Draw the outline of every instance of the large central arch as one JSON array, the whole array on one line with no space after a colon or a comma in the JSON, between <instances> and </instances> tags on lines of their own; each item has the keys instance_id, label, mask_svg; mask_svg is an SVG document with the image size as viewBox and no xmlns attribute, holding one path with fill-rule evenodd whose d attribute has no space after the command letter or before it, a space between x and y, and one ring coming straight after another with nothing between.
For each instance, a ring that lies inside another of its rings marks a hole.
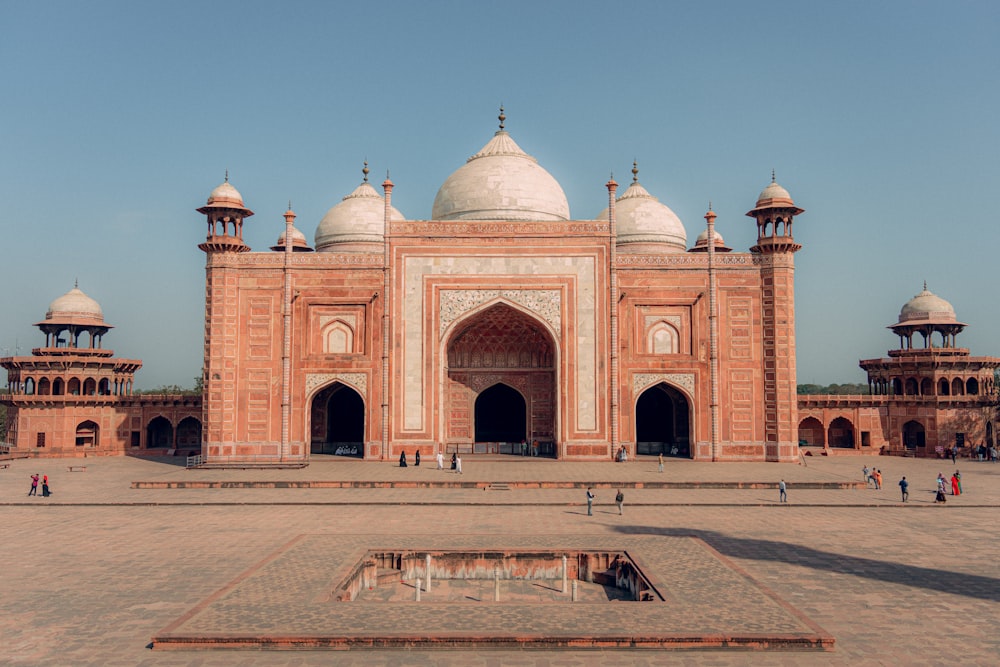
<instances>
[{"instance_id":1,"label":"large central arch","mask_svg":"<svg viewBox=\"0 0 1000 667\"><path fill-rule=\"evenodd\" d=\"M477 442L506 443L509 453L520 453L520 447L510 447L522 441L539 442L540 452L554 453L556 437L557 384L555 367L556 344L544 324L533 316L505 302L497 302L468 317L456 326L446 344L447 364L444 397L444 438L447 449L461 449Z\"/></svg>"}]
</instances>

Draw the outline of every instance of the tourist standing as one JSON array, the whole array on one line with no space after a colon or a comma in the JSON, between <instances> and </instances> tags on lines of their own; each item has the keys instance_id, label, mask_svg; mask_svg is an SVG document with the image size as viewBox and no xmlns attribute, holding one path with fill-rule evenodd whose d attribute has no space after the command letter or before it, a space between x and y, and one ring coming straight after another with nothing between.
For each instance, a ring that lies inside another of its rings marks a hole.
<instances>
[{"instance_id":1,"label":"tourist standing","mask_svg":"<svg viewBox=\"0 0 1000 667\"><path fill-rule=\"evenodd\" d=\"M902 502L907 502L908 498L908 483L904 475L899 482L902 498Z\"/></svg>"},{"instance_id":2,"label":"tourist standing","mask_svg":"<svg viewBox=\"0 0 1000 667\"><path fill-rule=\"evenodd\" d=\"M880 490L882 486L882 474L879 468L874 471L874 476L875 486L876 490Z\"/></svg>"},{"instance_id":3,"label":"tourist standing","mask_svg":"<svg viewBox=\"0 0 1000 667\"><path fill-rule=\"evenodd\" d=\"M958 471L951 477L952 492L952 496L956 496L961 494L961 490L959 482L957 475Z\"/></svg>"},{"instance_id":4,"label":"tourist standing","mask_svg":"<svg viewBox=\"0 0 1000 667\"><path fill-rule=\"evenodd\" d=\"M437 469L439 470L443 470L443 455L439 450L436 456L437 464Z\"/></svg>"},{"instance_id":5,"label":"tourist standing","mask_svg":"<svg viewBox=\"0 0 1000 667\"><path fill-rule=\"evenodd\" d=\"M421 459L420 452L418 449L415 453L415 458L414 456L415 461L414 463L415 467L419 467Z\"/></svg>"},{"instance_id":6,"label":"tourist standing","mask_svg":"<svg viewBox=\"0 0 1000 667\"><path fill-rule=\"evenodd\" d=\"M592 517L592 508L593 502L596 497L591 488L588 488L586 493L587 505L587 515Z\"/></svg>"},{"instance_id":7,"label":"tourist standing","mask_svg":"<svg viewBox=\"0 0 1000 667\"><path fill-rule=\"evenodd\" d=\"M399 467L403 468L407 467L406 455L405 450L401 452L399 460Z\"/></svg>"},{"instance_id":8,"label":"tourist standing","mask_svg":"<svg viewBox=\"0 0 1000 667\"><path fill-rule=\"evenodd\" d=\"M616 495L615 500L619 510L619 515L623 515L623 508L624 496L622 490L619 489Z\"/></svg>"},{"instance_id":9,"label":"tourist standing","mask_svg":"<svg viewBox=\"0 0 1000 667\"><path fill-rule=\"evenodd\" d=\"M463 473L462 468L462 462L461 458L456 455L455 460L455 466L456 472L457 474L461 474Z\"/></svg>"},{"instance_id":10,"label":"tourist standing","mask_svg":"<svg viewBox=\"0 0 1000 667\"><path fill-rule=\"evenodd\" d=\"M663 455L661 451L658 457L658 472L663 474L664 468Z\"/></svg>"},{"instance_id":11,"label":"tourist standing","mask_svg":"<svg viewBox=\"0 0 1000 667\"><path fill-rule=\"evenodd\" d=\"M787 502L786 482L782 478L779 483L779 502Z\"/></svg>"},{"instance_id":12,"label":"tourist standing","mask_svg":"<svg viewBox=\"0 0 1000 667\"><path fill-rule=\"evenodd\" d=\"M39 481L39 476L36 472L35 474L31 475L31 487L29 491L28 496L37 495L37 489Z\"/></svg>"},{"instance_id":13,"label":"tourist standing","mask_svg":"<svg viewBox=\"0 0 1000 667\"><path fill-rule=\"evenodd\" d=\"M47 475L44 475L42 483L42 497L48 497L51 495L48 483Z\"/></svg>"},{"instance_id":14,"label":"tourist standing","mask_svg":"<svg viewBox=\"0 0 1000 667\"><path fill-rule=\"evenodd\" d=\"M453 453L452 457L451 458L451 470L456 470L457 462L457 453Z\"/></svg>"},{"instance_id":15,"label":"tourist standing","mask_svg":"<svg viewBox=\"0 0 1000 667\"><path fill-rule=\"evenodd\" d=\"M866 488L870 480L870 473L869 469L866 464L863 467L863 478L866 483Z\"/></svg>"}]
</instances>

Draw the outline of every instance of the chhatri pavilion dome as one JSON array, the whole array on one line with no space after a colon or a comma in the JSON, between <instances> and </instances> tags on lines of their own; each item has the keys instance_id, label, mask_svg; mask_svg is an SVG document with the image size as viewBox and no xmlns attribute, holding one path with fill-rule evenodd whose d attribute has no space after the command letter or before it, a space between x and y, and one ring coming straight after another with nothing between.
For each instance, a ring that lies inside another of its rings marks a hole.
<instances>
[{"instance_id":1,"label":"chhatri pavilion dome","mask_svg":"<svg viewBox=\"0 0 1000 667\"><path fill-rule=\"evenodd\" d=\"M925 283L922 291L904 304L900 312L896 326L908 324L958 324L953 306L947 301L929 291Z\"/></svg>"},{"instance_id":2,"label":"chhatri pavilion dome","mask_svg":"<svg viewBox=\"0 0 1000 667\"><path fill-rule=\"evenodd\" d=\"M228 172L225 181L214 189L209 195L205 208L245 208L242 196L235 187L228 182Z\"/></svg>"},{"instance_id":3,"label":"chhatri pavilion dome","mask_svg":"<svg viewBox=\"0 0 1000 667\"><path fill-rule=\"evenodd\" d=\"M638 168L634 161L632 170L633 181L624 193L616 199L616 228L618 245L631 244L641 244L669 252L686 252L687 237L685 229L680 219L671 209L649 193L637 180ZM609 211L606 207L595 219L607 221Z\"/></svg>"},{"instance_id":4,"label":"chhatri pavilion dome","mask_svg":"<svg viewBox=\"0 0 1000 667\"><path fill-rule=\"evenodd\" d=\"M45 317L45 321L38 324L58 324L97 325L108 326L104 323L102 310L98 302L87 295L75 285L70 291L51 302Z\"/></svg>"},{"instance_id":5,"label":"chhatri pavilion dome","mask_svg":"<svg viewBox=\"0 0 1000 667\"><path fill-rule=\"evenodd\" d=\"M315 234L315 249L322 252L372 249L368 244L381 244L383 240L385 209L385 200L368 181L368 167L366 161L363 169L364 181L340 202L328 210L320 222ZM404 217L395 207L391 207L390 216L391 221L405 221Z\"/></svg>"},{"instance_id":6,"label":"chhatri pavilion dome","mask_svg":"<svg viewBox=\"0 0 1000 667\"><path fill-rule=\"evenodd\" d=\"M505 117L501 108L499 129L491 140L461 167L451 174L440 188L434 200L431 218L436 220L564 221L570 217L567 199L559 183L531 156L525 153L504 129Z\"/></svg>"}]
</instances>

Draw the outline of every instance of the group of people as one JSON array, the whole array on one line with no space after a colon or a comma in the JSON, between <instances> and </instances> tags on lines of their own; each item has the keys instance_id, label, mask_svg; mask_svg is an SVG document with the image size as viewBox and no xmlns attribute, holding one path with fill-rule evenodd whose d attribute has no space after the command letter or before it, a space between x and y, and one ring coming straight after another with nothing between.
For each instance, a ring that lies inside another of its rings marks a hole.
<instances>
[{"instance_id":1,"label":"group of people","mask_svg":"<svg viewBox=\"0 0 1000 667\"><path fill-rule=\"evenodd\" d=\"M593 491L592 487L588 487L586 492L587 510L587 516L593 516L593 503L596 498L596 494ZM619 515L623 515L624 496L623 491L620 489L616 492L615 501L619 511Z\"/></svg>"},{"instance_id":2,"label":"group of people","mask_svg":"<svg viewBox=\"0 0 1000 667\"><path fill-rule=\"evenodd\" d=\"M869 469L866 464L863 468L863 473L866 484L873 484L875 489L879 491L882 487L882 474L880 469L874 469L876 468Z\"/></svg>"},{"instance_id":3,"label":"group of people","mask_svg":"<svg viewBox=\"0 0 1000 667\"><path fill-rule=\"evenodd\" d=\"M945 477L943 473L939 473L936 481L937 485L936 502L945 502L945 497L949 483L949 480ZM950 479L951 495L957 496L962 494L962 488L961 475L960 471L956 470Z\"/></svg>"},{"instance_id":4,"label":"group of people","mask_svg":"<svg viewBox=\"0 0 1000 667\"><path fill-rule=\"evenodd\" d=\"M461 458L457 453L453 453L451 459L451 470L462 475L462 462ZM442 452L438 452L436 456L437 470L444 470L444 458ZM408 467L407 459L405 450L400 453L399 463L399 467ZM419 466L421 461L421 456L418 449L414 455L414 466Z\"/></svg>"},{"instance_id":5,"label":"group of people","mask_svg":"<svg viewBox=\"0 0 1000 667\"><path fill-rule=\"evenodd\" d=\"M31 474L31 486L27 496L37 496L40 477L39 473ZM47 497L51 495L51 492L49 486L47 474L41 476L42 496Z\"/></svg>"},{"instance_id":6,"label":"group of people","mask_svg":"<svg viewBox=\"0 0 1000 667\"><path fill-rule=\"evenodd\" d=\"M533 440L530 446L525 439L520 442L521 456L527 456L538 457L540 453L540 445L538 440Z\"/></svg>"}]
</instances>

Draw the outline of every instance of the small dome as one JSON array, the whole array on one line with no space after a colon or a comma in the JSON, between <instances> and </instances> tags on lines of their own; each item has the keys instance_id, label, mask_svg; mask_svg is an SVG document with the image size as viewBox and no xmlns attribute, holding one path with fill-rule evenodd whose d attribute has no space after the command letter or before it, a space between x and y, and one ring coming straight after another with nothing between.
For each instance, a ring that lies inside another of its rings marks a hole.
<instances>
[{"instance_id":1,"label":"small dome","mask_svg":"<svg viewBox=\"0 0 1000 667\"><path fill-rule=\"evenodd\" d=\"M695 245L692 251L697 251L706 252L708 248L708 230L704 229L698 236L696 240ZM716 229L714 232L714 243L716 252L731 252L731 248L726 246L722 236Z\"/></svg>"},{"instance_id":2,"label":"small dome","mask_svg":"<svg viewBox=\"0 0 1000 667\"><path fill-rule=\"evenodd\" d=\"M616 224L618 245L633 244L655 244L666 249L682 252L686 250L686 231L679 217L667 206L661 203L653 196L635 179L625 192L616 199ZM595 219L608 220L608 209L606 207Z\"/></svg>"},{"instance_id":3,"label":"small dome","mask_svg":"<svg viewBox=\"0 0 1000 667\"><path fill-rule=\"evenodd\" d=\"M311 251L305 236L300 230L293 226L291 230L292 245L293 251ZM275 245L271 247L271 250L278 251L283 251L285 247L285 241L286 233L283 231L278 238Z\"/></svg>"},{"instance_id":4,"label":"small dome","mask_svg":"<svg viewBox=\"0 0 1000 667\"><path fill-rule=\"evenodd\" d=\"M922 292L915 296L902 306L898 319L898 324L917 323L934 324L957 323L955 311L950 303L927 290L926 283Z\"/></svg>"},{"instance_id":5,"label":"small dome","mask_svg":"<svg viewBox=\"0 0 1000 667\"><path fill-rule=\"evenodd\" d=\"M229 183L228 178L225 182L216 187L210 194L207 200L206 206L240 208L245 208L244 203L241 195L236 188Z\"/></svg>"},{"instance_id":6,"label":"small dome","mask_svg":"<svg viewBox=\"0 0 1000 667\"><path fill-rule=\"evenodd\" d=\"M385 207L385 199L365 180L340 202L328 210L322 219L315 233L315 247L317 251L350 250L354 248L340 246L347 244L382 244L383 238ZM391 207L390 219L394 221L404 221L404 217L395 207Z\"/></svg>"},{"instance_id":7,"label":"small dome","mask_svg":"<svg viewBox=\"0 0 1000 667\"><path fill-rule=\"evenodd\" d=\"M772 181L760 192L754 208L745 215L753 217L760 211L764 209L775 208L790 208L795 210L794 216L804 211L798 207L795 204L789 192L775 181L774 175L772 172Z\"/></svg>"},{"instance_id":8,"label":"small dome","mask_svg":"<svg viewBox=\"0 0 1000 667\"><path fill-rule=\"evenodd\" d=\"M45 323L85 324L104 325L102 309L98 303L75 286L70 291L51 302L45 317Z\"/></svg>"},{"instance_id":9,"label":"small dome","mask_svg":"<svg viewBox=\"0 0 1000 667\"><path fill-rule=\"evenodd\" d=\"M502 127L488 143L462 166L450 175L438 191L433 204L432 220L564 221L569 219L568 201L559 183L529 155L520 148Z\"/></svg>"}]
</instances>

